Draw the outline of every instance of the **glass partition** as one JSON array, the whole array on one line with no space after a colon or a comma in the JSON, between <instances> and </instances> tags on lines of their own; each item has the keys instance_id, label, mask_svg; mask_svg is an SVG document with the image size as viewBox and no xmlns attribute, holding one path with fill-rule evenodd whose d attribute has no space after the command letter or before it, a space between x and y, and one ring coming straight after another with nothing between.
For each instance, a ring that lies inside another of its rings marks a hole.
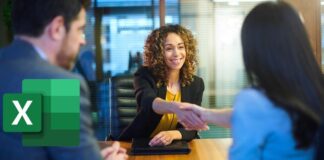
<instances>
[{"instance_id":1,"label":"glass partition","mask_svg":"<svg viewBox=\"0 0 324 160\"><path fill-rule=\"evenodd\" d=\"M199 62L198 75L204 79L205 84L205 88L203 100L203 106L210 108L224 108L232 106L235 96L247 83L243 65L242 56L240 36L240 32L243 20L247 14L254 6L262 1L262 0L189 0L180 0L180 23L188 28L192 30L198 40L199 50ZM199 133L202 138L217 137L230 137L230 130L221 128L215 126L211 126L211 130Z\"/></svg>"}]
</instances>

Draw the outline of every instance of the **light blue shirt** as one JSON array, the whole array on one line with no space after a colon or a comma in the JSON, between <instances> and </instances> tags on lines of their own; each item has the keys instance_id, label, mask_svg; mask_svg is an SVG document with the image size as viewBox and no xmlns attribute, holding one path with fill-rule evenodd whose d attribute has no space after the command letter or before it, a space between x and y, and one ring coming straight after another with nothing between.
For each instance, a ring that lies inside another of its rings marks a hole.
<instances>
[{"instance_id":1,"label":"light blue shirt","mask_svg":"<svg viewBox=\"0 0 324 160\"><path fill-rule=\"evenodd\" d=\"M33 45L34 48L41 58L45 60L46 61L47 61L47 57L43 50L38 47L35 45Z\"/></svg>"},{"instance_id":2,"label":"light blue shirt","mask_svg":"<svg viewBox=\"0 0 324 160\"><path fill-rule=\"evenodd\" d=\"M236 98L234 105L234 109L232 117L232 129L233 143L230 149L230 153L229 154L230 160L309 160L313 159L314 153L314 146L306 150L298 150L295 148L296 142L292 134L292 127L291 120L287 112L280 108L275 106L261 91L250 88L241 91Z\"/></svg>"}]
</instances>

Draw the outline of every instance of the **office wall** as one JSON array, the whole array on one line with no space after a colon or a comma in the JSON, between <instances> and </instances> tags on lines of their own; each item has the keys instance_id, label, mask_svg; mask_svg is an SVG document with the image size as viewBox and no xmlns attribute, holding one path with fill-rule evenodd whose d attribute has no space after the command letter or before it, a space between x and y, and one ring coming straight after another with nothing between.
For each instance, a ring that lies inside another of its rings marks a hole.
<instances>
[{"instance_id":1,"label":"office wall","mask_svg":"<svg viewBox=\"0 0 324 160\"><path fill-rule=\"evenodd\" d=\"M312 47L318 63L321 64L321 36L321 7L320 0L282 0L289 3L295 7L302 15L304 19L305 26L309 36Z\"/></svg>"}]
</instances>

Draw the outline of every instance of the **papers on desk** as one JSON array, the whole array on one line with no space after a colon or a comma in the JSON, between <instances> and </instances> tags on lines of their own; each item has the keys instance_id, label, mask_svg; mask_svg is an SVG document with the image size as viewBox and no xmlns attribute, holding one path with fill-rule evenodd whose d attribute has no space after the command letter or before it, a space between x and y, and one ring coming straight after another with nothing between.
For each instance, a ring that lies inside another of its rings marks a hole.
<instances>
[{"instance_id":1,"label":"papers on desk","mask_svg":"<svg viewBox=\"0 0 324 160\"><path fill-rule=\"evenodd\" d=\"M132 142L131 150L130 154L137 155L151 155L170 154L187 154L191 151L186 141L177 140L173 141L170 145L164 146L156 146L152 147L148 145L150 140L151 139L144 138L140 138L142 139L133 139Z\"/></svg>"}]
</instances>

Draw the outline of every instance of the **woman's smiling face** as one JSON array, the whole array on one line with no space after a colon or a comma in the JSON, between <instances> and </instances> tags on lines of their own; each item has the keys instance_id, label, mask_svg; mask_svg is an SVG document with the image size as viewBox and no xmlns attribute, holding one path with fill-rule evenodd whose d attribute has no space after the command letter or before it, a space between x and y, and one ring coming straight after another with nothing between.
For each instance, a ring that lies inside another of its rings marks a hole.
<instances>
[{"instance_id":1,"label":"woman's smiling face","mask_svg":"<svg viewBox=\"0 0 324 160\"><path fill-rule=\"evenodd\" d=\"M174 33L168 33L168 34L165 40L164 47L164 56L165 62L168 67L170 71L173 70L177 70L179 71L182 67L185 61L186 56L186 52L185 45L182 39L178 34Z\"/></svg>"}]
</instances>

